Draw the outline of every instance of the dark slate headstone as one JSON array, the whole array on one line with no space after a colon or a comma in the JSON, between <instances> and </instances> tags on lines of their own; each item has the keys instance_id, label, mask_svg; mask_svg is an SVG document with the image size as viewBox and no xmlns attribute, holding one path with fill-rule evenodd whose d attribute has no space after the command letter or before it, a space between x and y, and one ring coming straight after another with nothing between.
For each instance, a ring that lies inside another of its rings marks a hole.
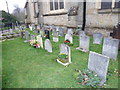
<instances>
[{"instance_id":1,"label":"dark slate headstone","mask_svg":"<svg viewBox=\"0 0 120 90\"><path fill-rule=\"evenodd\" d=\"M50 39L50 31L49 30L45 30L45 38Z\"/></svg>"}]
</instances>

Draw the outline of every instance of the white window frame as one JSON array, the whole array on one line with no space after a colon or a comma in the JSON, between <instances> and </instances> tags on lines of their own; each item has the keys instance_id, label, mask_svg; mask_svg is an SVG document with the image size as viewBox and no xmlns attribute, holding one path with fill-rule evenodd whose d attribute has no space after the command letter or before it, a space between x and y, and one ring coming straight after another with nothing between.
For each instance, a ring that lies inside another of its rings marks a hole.
<instances>
[{"instance_id":1,"label":"white window frame","mask_svg":"<svg viewBox=\"0 0 120 90\"><path fill-rule=\"evenodd\" d=\"M96 4L96 8L99 9L101 9L101 4L102 0L97 0ZM115 0L112 0L112 7L111 5L112 9L115 7Z\"/></svg>"},{"instance_id":2,"label":"white window frame","mask_svg":"<svg viewBox=\"0 0 120 90\"><path fill-rule=\"evenodd\" d=\"M50 0L49 0L48 4L49 2L49 13L52 13L50 14L54 13L58 13L65 12L65 6L66 8L65 1L66 0L63 0L64 4L64 8L62 9L60 9L60 0L58 0L58 8L59 9L55 10L55 6L54 1L56 0L53 0L53 10L50 10Z\"/></svg>"}]
</instances>

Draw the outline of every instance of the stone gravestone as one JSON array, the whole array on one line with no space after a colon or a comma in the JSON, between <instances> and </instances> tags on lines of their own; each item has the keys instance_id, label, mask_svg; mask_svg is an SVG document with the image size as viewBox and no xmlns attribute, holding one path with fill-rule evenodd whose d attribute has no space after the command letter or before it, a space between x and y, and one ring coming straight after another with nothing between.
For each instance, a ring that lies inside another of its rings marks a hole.
<instances>
[{"instance_id":1,"label":"stone gravestone","mask_svg":"<svg viewBox=\"0 0 120 90\"><path fill-rule=\"evenodd\" d=\"M93 43L96 44L101 44L102 42L102 34L100 33L94 33L93 36Z\"/></svg>"},{"instance_id":2,"label":"stone gravestone","mask_svg":"<svg viewBox=\"0 0 120 90\"><path fill-rule=\"evenodd\" d=\"M112 59L116 60L118 53L118 51L119 39L118 39L104 38L103 49L102 50L102 54L107 56L111 58Z\"/></svg>"},{"instance_id":3,"label":"stone gravestone","mask_svg":"<svg viewBox=\"0 0 120 90\"><path fill-rule=\"evenodd\" d=\"M55 29L53 32L53 40L54 42L58 42L59 41L58 34L58 33Z\"/></svg>"},{"instance_id":4,"label":"stone gravestone","mask_svg":"<svg viewBox=\"0 0 120 90\"><path fill-rule=\"evenodd\" d=\"M52 45L49 39L46 39L44 45L45 43L45 50L46 50L51 53L52 53Z\"/></svg>"},{"instance_id":5,"label":"stone gravestone","mask_svg":"<svg viewBox=\"0 0 120 90\"><path fill-rule=\"evenodd\" d=\"M99 85L100 86L102 86L106 81L106 77L109 63L109 57L93 52L90 52L89 56L88 65L88 69L95 72L101 79L101 81Z\"/></svg>"},{"instance_id":6,"label":"stone gravestone","mask_svg":"<svg viewBox=\"0 0 120 90\"><path fill-rule=\"evenodd\" d=\"M86 33L83 31L79 31L79 38L82 36L86 36Z\"/></svg>"},{"instance_id":7,"label":"stone gravestone","mask_svg":"<svg viewBox=\"0 0 120 90\"><path fill-rule=\"evenodd\" d=\"M67 34L73 35L73 29L72 28L68 28L68 30Z\"/></svg>"},{"instance_id":8,"label":"stone gravestone","mask_svg":"<svg viewBox=\"0 0 120 90\"><path fill-rule=\"evenodd\" d=\"M29 32L27 31L25 31L25 36L26 40L23 42L29 42Z\"/></svg>"},{"instance_id":9,"label":"stone gravestone","mask_svg":"<svg viewBox=\"0 0 120 90\"><path fill-rule=\"evenodd\" d=\"M80 38L79 47L75 49L83 51L84 52L88 52L89 50L90 37L88 36L81 36Z\"/></svg>"},{"instance_id":10,"label":"stone gravestone","mask_svg":"<svg viewBox=\"0 0 120 90\"><path fill-rule=\"evenodd\" d=\"M43 38L45 34L44 28L43 26L42 29L40 30L40 34Z\"/></svg>"},{"instance_id":11,"label":"stone gravestone","mask_svg":"<svg viewBox=\"0 0 120 90\"><path fill-rule=\"evenodd\" d=\"M50 39L50 31L49 30L45 30L45 38Z\"/></svg>"},{"instance_id":12,"label":"stone gravestone","mask_svg":"<svg viewBox=\"0 0 120 90\"><path fill-rule=\"evenodd\" d=\"M37 42L39 42L40 49L41 48L43 48L43 43L41 35L39 35L35 38L37 38Z\"/></svg>"},{"instance_id":13,"label":"stone gravestone","mask_svg":"<svg viewBox=\"0 0 120 90\"><path fill-rule=\"evenodd\" d=\"M71 54L70 47L69 46L65 44L61 44L60 47L60 54L64 54L68 55L68 62L64 63L57 59L57 62L65 66L66 66L72 63L71 60Z\"/></svg>"},{"instance_id":14,"label":"stone gravestone","mask_svg":"<svg viewBox=\"0 0 120 90\"><path fill-rule=\"evenodd\" d=\"M72 35L68 34L65 35L65 40L69 40L71 44L72 42L73 44L73 40Z\"/></svg>"},{"instance_id":15,"label":"stone gravestone","mask_svg":"<svg viewBox=\"0 0 120 90\"><path fill-rule=\"evenodd\" d=\"M53 29L52 27L52 34L53 36L53 32L57 31L56 30L55 26Z\"/></svg>"},{"instance_id":16,"label":"stone gravestone","mask_svg":"<svg viewBox=\"0 0 120 90\"><path fill-rule=\"evenodd\" d=\"M64 36L64 32L63 28L60 27L59 30L59 36Z\"/></svg>"}]
</instances>

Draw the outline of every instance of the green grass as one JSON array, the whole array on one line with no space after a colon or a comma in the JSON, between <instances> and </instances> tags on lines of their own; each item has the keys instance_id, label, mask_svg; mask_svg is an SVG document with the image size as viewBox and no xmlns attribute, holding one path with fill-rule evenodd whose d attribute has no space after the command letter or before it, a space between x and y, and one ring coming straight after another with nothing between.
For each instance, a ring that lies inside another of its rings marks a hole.
<instances>
[{"instance_id":1,"label":"green grass","mask_svg":"<svg viewBox=\"0 0 120 90\"><path fill-rule=\"evenodd\" d=\"M74 44L75 45L71 46L71 51L72 65L71 63L68 67L64 67L64 66L56 62L56 60L60 50L59 47L60 44L63 43L64 39L63 37L60 37L60 41L58 43L52 42L52 36L51 38L51 42L53 46L53 53L49 53L43 49L36 49L32 47L27 43L24 43L22 39L20 38L16 38L15 40L7 41L3 42L2 45L2 86L4 88L88 88L88 87L80 85L75 79L74 75L75 71L75 69L79 69L82 70L87 68L88 62L88 57L89 53L85 53L77 50L75 49L79 46L78 37L76 36L74 36ZM109 88L118 88L118 77L116 73L114 71L116 68L118 71L118 58L117 60L117 61L110 60L109 69L111 76L107 76L106 86L104 87ZM102 45L93 45L92 42L93 39L91 37L90 50L90 51L94 51L100 53L102 52ZM118 57L120 60L120 52L119 50L119 55Z\"/></svg>"}]
</instances>

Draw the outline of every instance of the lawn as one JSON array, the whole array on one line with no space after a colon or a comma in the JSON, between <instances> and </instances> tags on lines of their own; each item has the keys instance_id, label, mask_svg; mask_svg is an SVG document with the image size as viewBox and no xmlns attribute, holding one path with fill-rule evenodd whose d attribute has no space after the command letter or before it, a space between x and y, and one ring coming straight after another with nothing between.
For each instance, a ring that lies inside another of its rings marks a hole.
<instances>
[{"instance_id":1,"label":"lawn","mask_svg":"<svg viewBox=\"0 0 120 90\"><path fill-rule=\"evenodd\" d=\"M52 42L52 38L51 37L51 41L53 48L53 53L49 53L43 49L36 49L30 46L29 43L25 43L23 42L24 40L20 38L16 38L15 40L7 41L3 42L2 45L2 87L5 88L89 88L89 87L81 85L76 81L74 76L75 70L76 69L82 70L87 68L88 62L88 57L89 53L85 53L77 50L75 48L79 47L78 36L74 36L74 44L75 45L71 46L71 52L72 64L71 64L67 67L65 67L62 65L56 62L57 55L59 54L59 46L62 42L63 44L64 38L62 37L60 37L60 41L58 43ZM108 72L109 72L109 75L107 75L107 79L105 88L118 88L118 74L113 71L116 69L118 70L118 60L117 58L117 61L111 60L110 60ZM94 51L98 53L101 53L102 51L102 45L96 45L92 44L92 40L93 40L91 37L90 50L90 51ZM120 52L119 50L119 55L118 57L120 60Z\"/></svg>"}]
</instances>

